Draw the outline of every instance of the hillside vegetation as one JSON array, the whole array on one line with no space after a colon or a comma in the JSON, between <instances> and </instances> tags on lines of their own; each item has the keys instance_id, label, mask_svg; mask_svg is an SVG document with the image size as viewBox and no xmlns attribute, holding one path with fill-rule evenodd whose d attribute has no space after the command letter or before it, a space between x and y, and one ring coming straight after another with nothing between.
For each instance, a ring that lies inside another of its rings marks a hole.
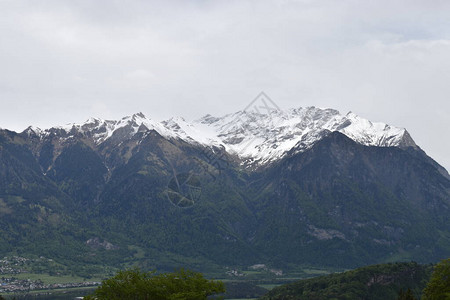
<instances>
[{"instance_id":1,"label":"hillside vegetation","mask_svg":"<svg viewBox=\"0 0 450 300\"><path fill-rule=\"evenodd\" d=\"M292 300L347 299L351 300L360 299L382 300L397 299L401 290L405 291L410 289L415 298L419 299L430 278L433 268L431 265L421 265L414 262L408 263L395 263L375 265L364 267L349 271L303 280L276 288L260 299L265 300L288 299Z\"/></svg>"}]
</instances>

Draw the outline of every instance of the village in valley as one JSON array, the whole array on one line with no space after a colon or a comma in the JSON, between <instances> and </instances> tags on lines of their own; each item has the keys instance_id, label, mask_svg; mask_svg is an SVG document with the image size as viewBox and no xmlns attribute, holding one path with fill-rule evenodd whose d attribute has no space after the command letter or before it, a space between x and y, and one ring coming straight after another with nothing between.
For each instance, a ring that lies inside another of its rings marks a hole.
<instances>
[{"instance_id":1,"label":"village in valley","mask_svg":"<svg viewBox=\"0 0 450 300\"><path fill-rule=\"evenodd\" d=\"M40 264L51 263L53 260L42 257L33 259L17 256L10 257L5 257L0 260L0 293L19 293L28 292L36 290L43 290L62 289L86 287L93 287L98 286L101 282L93 281L80 281L55 283L47 282L39 278L39 274L34 274L35 279L28 278L30 273L30 270ZM43 278L49 275L42 274Z\"/></svg>"}]
</instances>

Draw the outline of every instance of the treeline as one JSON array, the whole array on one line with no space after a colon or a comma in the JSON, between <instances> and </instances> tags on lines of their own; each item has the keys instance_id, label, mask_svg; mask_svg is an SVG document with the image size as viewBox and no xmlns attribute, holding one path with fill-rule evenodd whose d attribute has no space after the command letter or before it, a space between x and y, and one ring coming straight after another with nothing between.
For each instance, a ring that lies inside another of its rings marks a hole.
<instances>
[{"instance_id":1,"label":"treeline","mask_svg":"<svg viewBox=\"0 0 450 300\"><path fill-rule=\"evenodd\" d=\"M450 299L450 258L443 261L434 267L431 265L421 265L414 262L406 263L395 263L376 265L359 268L354 270L300 281L275 288L263 297L260 300L273 300L284 299L297 300L346 299L350 300L355 299L371 299L375 300L398 299L404 300L425 299L429 300L434 299L443 300Z\"/></svg>"}]
</instances>

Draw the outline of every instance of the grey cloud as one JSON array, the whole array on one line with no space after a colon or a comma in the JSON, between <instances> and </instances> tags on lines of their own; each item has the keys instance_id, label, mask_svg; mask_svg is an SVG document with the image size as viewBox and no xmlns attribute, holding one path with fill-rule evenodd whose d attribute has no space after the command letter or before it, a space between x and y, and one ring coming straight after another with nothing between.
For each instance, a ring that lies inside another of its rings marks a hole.
<instances>
[{"instance_id":1,"label":"grey cloud","mask_svg":"<svg viewBox=\"0 0 450 300\"><path fill-rule=\"evenodd\" d=\"M408 128L420 146L449 170L450 128L449 78L450 70L450 3L446 1L276 1L7 1L0 2L0 127L21 130L31 124L43 127L70 122L79 122L91 116L114 118L140 111L156 119L164 119L174 115L195 119L207 113L221 115L241 109L263 89L282 107L314 106L335 108L344 113L350 110L366 118Z\"/></svg>"}]
</instances>

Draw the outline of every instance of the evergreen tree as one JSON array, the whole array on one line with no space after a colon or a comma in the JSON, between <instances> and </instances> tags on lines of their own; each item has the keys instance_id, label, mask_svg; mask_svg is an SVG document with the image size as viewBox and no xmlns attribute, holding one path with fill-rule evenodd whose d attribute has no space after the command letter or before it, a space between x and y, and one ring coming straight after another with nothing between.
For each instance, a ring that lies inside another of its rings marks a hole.
<instances>
[{"instance_id":1,"label":"evergreen tree","mask_svg":"<svg viewBox=\"0 0 450 300\"><path fill-rule=\"evenodd\" d=\"M414 296L410 288L409 290L409 287L405 293L402 288L400 291L397 300L417 300Z\"/></svg>"}]
</instances>

